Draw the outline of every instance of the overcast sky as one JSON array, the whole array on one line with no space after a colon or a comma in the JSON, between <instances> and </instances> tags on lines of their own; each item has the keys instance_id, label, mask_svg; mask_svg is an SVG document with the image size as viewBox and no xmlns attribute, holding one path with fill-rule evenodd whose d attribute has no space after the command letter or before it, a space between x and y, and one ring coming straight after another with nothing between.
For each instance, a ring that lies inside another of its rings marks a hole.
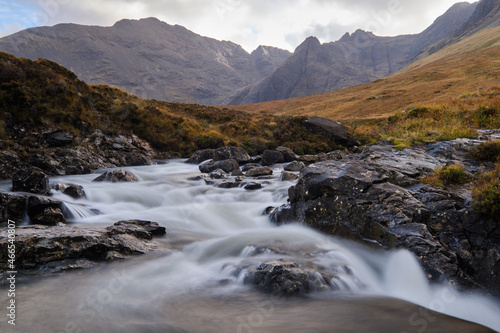
<instances>
[{"instance_id":1,"label":"overcast sky","mask_svg":"<svg viewBox=\"0 0 500 333\"><path fill-rule=\"evenodd\" d=\"M148 17L156 17L170 24L179 24L199 34L221 40L230 40L243 46L247 51L251 51L259 45L269 45L283 48L292 51L307 37L312 35L318 37L323 43L337 40L346 32L352 33L358 28L386 36L421 32L455 3L460 2L455 0L14 0L0 0L0 37L11 34L29 27L65 23L108 26L123 18L136 19Z\"/></svg>"}]
</instances>

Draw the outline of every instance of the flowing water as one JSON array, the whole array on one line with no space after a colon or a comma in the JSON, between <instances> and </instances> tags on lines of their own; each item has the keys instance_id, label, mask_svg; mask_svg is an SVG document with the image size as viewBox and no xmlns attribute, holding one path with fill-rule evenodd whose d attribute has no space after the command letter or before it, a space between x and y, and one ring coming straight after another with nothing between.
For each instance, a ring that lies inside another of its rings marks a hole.
<instances>
[{"instance_id":1,"label":"flowing water","mask_svg":"<svg viewBox=\"0 0 500 333\"><path fill-rule=\"evenodd\" d=\"M17 287L17 323L15 327L1 323L2 332L223 332L481 332L489 330L455 318L475 322L500 332L500 308L497 301L476 295L460 293L448 287L429 284L416 259L408 251L380 252L365 249L353 243L323 235L301 225L273 226L262 213L267 206L279 206L287 201L287 188L293 183L269 180L262 190L249 192L243 189L221 189L188 179L199 174L197 167L176 160L162 165L128 168L141 180L137 183L92 183L97 174L52 178L51 182L82 184L87 195L87 199L75 200L58 192L53 196L66 202L66 212L73 216L74 225L82 228L109 225L120 220L139 219L155 221L166 227L168 236L157 239L159 250L153 253L85 270L44 278L33 278ZM323 292L300 298L281 298L260 293L243 284L241 276L235 273L238 266L282 258L296 261L307 260L336 271L339 290ZM6 304L6 292L1 292L0 303ZM348 271L337 269L348 266Z\"/></svg>"}]
</instances>

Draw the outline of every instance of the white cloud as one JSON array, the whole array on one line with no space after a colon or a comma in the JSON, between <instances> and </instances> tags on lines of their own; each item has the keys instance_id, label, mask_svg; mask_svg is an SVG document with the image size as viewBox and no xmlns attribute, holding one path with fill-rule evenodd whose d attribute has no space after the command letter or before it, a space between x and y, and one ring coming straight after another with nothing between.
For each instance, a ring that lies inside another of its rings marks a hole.
<instances>
[{"instance_id":1,"label":"white cloud","mask_svg":"<svg viewBox=\"0 0 500 333\"><path fill-rule=\"evenodd\" d=\"M64 0L17 0L15 6L1 7L13 17L0 28L0 37L29 26L52 25L59 23L72 23L108 26L123 18L136 19L147 17L156 17L170 24L179 24L199 34L223 40L230 40L241 45L250 52L261 44L275 46L292 50L309 35L315 35L323 42L328 42L338 39L346 32L352 32L358 28L370 30L379 35L394 35L420 32L430 25L436 17L442 14L457 1L453 0L265 0L90 0L81 1ZM0 1L8 4L12 1ZM21 16L20 11L25 11ZM0 11L0 15L6 14Z\"/></svg>"}]
</instances>

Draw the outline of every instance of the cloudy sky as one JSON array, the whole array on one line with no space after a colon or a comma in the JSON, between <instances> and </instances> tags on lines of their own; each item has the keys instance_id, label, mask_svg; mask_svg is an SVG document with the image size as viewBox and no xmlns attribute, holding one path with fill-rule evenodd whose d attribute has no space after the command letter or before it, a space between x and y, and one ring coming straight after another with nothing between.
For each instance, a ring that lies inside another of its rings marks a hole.
<instances>
[{"instance_id":1,"label":"cloudy sky","mask_svg":"<svg viewBox=\"0 0 500 333\"><path fill-rule=\"evenodd\" d=\"M199 34L222 40L230 40L243 46L247 51L251 51L259 45L268 45L280 47L291 51L307 37L313 35L317 37L323 42L337 41L345 32L353 32L359 28L373 32L378 35L395 35L421 32L450 7L460 1L452 0L14 0L0 0L0 37L8 35L29 27L65 23L108 26L123 18L136 19L148 17L156 17L170 24L179 24Z\"/></svg>"}]
</instances>

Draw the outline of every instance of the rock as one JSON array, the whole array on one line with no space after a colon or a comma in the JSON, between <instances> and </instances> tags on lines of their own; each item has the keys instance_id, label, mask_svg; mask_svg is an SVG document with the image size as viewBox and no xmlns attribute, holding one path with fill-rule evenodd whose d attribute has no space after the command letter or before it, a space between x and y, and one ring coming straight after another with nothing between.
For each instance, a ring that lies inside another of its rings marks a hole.
<instances>
[{"instance_id":1,"label":"rock","mask_svg":"<svg viewBox=\"0 0 500 333\"><path fill-rule=\"evenodd\" d=\"M12 220L17 222L21 222L24 218L27 211L27 204L26 206L27 198L25 195L20 195L0 192L0 217L2 220L2 222Z\"/></svg>"},{"instance_id":2,"label":"rock","mask_svg":"<svg viewBox=\"0 0 500 333\"><path fill-rule=\"evenodd\" d=\"M262 164L265 166L270 166L276 163L282 163L286 162L283 152L275 150L265 150L262 155Z\"/></svg>"},{"instance_id":3,"label":"rock","mask_svg":"<svg viewBox=\"0 0 500 333\"><path fill-rule=\"evenodd\" d=\"M16 228L16 264L19 269L27 269L49 264L59 267L68 267L68 262L85 259L93 262L113 260L136 254L148 253L155 249L155 245L150 241L154 235L161 235L165 233L165 229L152 221L133 221L121 221L108 228L82 228L66 226L49 227L40 225L30 226L20 226ZM4 228L0 233L0 268L6 271L8 262L8 231ZM84 265L88 268L93 265Z\"/></svg>"},{"instance_id":4,"label":"rock","mask_svg":"<svg viewBox=\"0 0 500 333\"><path fill-rule=\"evenodd\" d=\"M227 174L221 169L216 169L216 170L210 173L209 176L210 178L215 179L222 179L227 177Z\"/></svg>"},{"instance_id":5,"label":"rock","mask_svg":"<svg viewBox=\"0 0 500 333\"><path fill-rule=\"evenodd\" d=\"M250 163L246 164L241 167L241 171L244 172L246 172L252 169L261 167L261 165L256 163Z\"/></svg>"},{"instance_id":6,"label":"rock","mask_svg":"<svg viewBox=\"0 0 500 333\"><path fill-rule=\"evenodd\" d=\"M74 135L73 133L62 131L56 131L45 135L45 140L47 144L51 147L62 147L71 145L73 143Z\"/></svg>"},{"instance_id":7,"label":"rock","mask_svg":"<svg viewBox=\"0 0 500 333\"><path fill-rule=\"evenodd\" d=\"M239 165L237 161L232 159L227 159L229 160L216 161L210 160L200 164L199 168L200 172L205 173L210 173L218 169L222 170L226 173L231 173L236 170L239 170Z\"/></svg>"},{"instance_id":8,"label":"rock","mask_svg":"<svg viewBox=\"0 0 500 333\"><path fill-rule=\"evenodd\" d=\"M475 213L466 196L448 190L418 183L421 175L442 165L442 159L428 155L423 149L417 148L398 151L387 145L367 147L363 152L349 155L338 161L334 160L316 163L302 170L297 184L289 189L289 203L271 211L270 219L279 224L299 221L321 231L385 249L407 248L417 256L431 280L454 283L466 288L476 285L484 287L496 294L500 294L500 281L497 276L500 265L500 232L494 220Z\"/></svg>"},{"instance_id":9,"label":"rock","mask_svg":"<svg viewBox=\"0 0 500 333\"><path fill-rule=\"evenodd\" d=\"M271 168L267 167L257 167L259 168L254 168L247 171L245 175L248 177L256 177L272 175L273 174L273 170Z\"/></svg>"},{"instance_id":10,"label":"rock","mask_svg":"<svg viewBox=\"0 0 500 333\"><path fill-rule=\"evenodd\" d=\"M75 199L82 199L86 198L86 194L83 187L80 185L71 184L67 184L64 190L63 189L63 193Z\"/></svg>"},{"instance_id":11,"label":"rock","mask_svg":"<svg viewBox=\"0 0 500 333\"><path fill-rule=\"evenodd\" d=\"M295 161L298 157L292 149L285 147L279 146L281 147L277 147L276 150L277 151L282 153L284 158L284 162L290 162Z\"/></svg>"},{"instance_id":12,"label":"rock","mask_svg":"<svg viewBox=\"0 0 500 333\"><path fill-rule=\"evenodd\" d=\"M262 185L261 183L253 182L249 182L251 183L247 183L244 187L245 190L251 190L249 191L255 190L262 189Z\"/></svg>"},{"instance_id":13,"label":"rock","mask_svg":"<svg viewBox=\"0 0 500 333\"><path fill-rule=\"evenodd\" d=\"M305 168L305 164L302 162L298 161L294 161L290 163L285 165L284 168L285 171L293 172L297 172L300 171Z\"/></svg>"},{"instance_id":14,"label":"rock","mask_svg":"<svg viewBox=\"0 0 500 333\"><path fill-rule=\"evenodd\" d=\"M360 144L356 139L349 134L343 125L339 123L326 118L313 116L304 122L304 124L307 128L316 133L322 133L335 142L341 145L348 147L359 146Z\"/></svg>"},{"instance_id":15,"label":"rock","mask_svg":"<svg viewBox=\"0 0 500 333\"><path fill-rule=\"evenodd\" d=\"M299 176L293 173L285 171L283 171L280 177L280 180L283 181L294 181L298 179L299 177Z\"/></svg>"},{"instance_id":16,"label":"rock","mask_svg":"<svg viewBox=\"0 0 500 333\"><path fill-rule=\"evenodd\" d=\"M243 274L243 279L244 283L252 286L261 291L281 296L298 296L307 294L313 292L327 290L337 290L342 289L340 284L335 283L336 279L341 275L349 275L350 273L338 274L340 275L325 272L321 267L312 263L298 263L286 260L274 260L260 263L257 267L241 267L235 271L238 275Z\"/></svg>"},{"instance_id":17,"label":"rock","mask_svg":"<svg viewBox=\"0 0 500 333\"><path fill-rule=\"evenodd\" d=\"M58 223L66 221L65 217L63 213L63 205L61 201L47 197L41 196L29 196L27 202L27 213L30 219L30 224L56 225Z\"/></svg>"},{"instance_id":18,"label":"rock","mask_svg":"<svg viewBox=\"0 0 500 333\"><path fill-rule=\"evenodd\" d=\"M45 172L47 172L51 174L62 174L61 170L60 169L60 163L50 156L42 154L33 154L35 155L31 156L29 162L30 164L39 168Z\"/></svg>"},{"instance_id":19,"label":"rock","mask_svg":"<svg viewBox=\"0 0 500 333\"><path fill-rule=\"evenodd\" d=\"M231 147L223 147L216 149L208 149L196 151L187 161L186 163L195 164L199 164L203 162L209 160L218 161L229 160L229 159L236 160L240 164L244 164L250 162L251 158L248 154L243 148L239 147Z\"/></svg>"},{"instance_id":20,"label":"rock","mask_svg":"<svg viewBox=\"0 0 500 333\"><path fill-rule=\"evenodd\" d=\"M10 151L0 151L0 179L10 179L14 173L20 170L24 170L27 168L21 160L18 154Z\"/></svg>"},{"instance_id":21,"label":"rock","mask_svg":"<svg viewBox=\"0 0 500 333\"><path fill-rule=\"evenodd\" d=\"M215 157L215 153L214 149L207 149L203 150L199 150L194 153L193 154L186 162L186 163L193 164L199 164L205 161L209 160L213 160Z\"/></svg>"},{"instance_id":22,"label":"rock","mask_svg":"<svg viewBox=\"0 0 500 333\"><path fill-rule=\"evenodd\" d=\"M15 192L26 192L45 195L50 192L49 181L48 176L44 173L39 171L29 170L20 170L13 175L12 182L12 190Z\"/></svg>"},{"instance_id":23,"label":"rock","mask_svg":"<svg viewBox=\"0 0 500 333\"><path fill-rule=\"evenodd\" d=\"M228 160L229 159L236 160L240 165L248 163L251 159L249 155L243 148L239 147L230 146L228 147L222 147L214 150L214 161Z\"/></svg>"},{"instance_id":24,"label":"rock","mask_svg":"<svg viewBox=\"0 0 500 333\"><path fill-rule=\"evenodd\" d=\"M114 182L112 183L119 182L137 182L138 180L137 176L136 176L132 173L123 169L120 169L116 170L108 171L102 174L98 177L93 180L95 182Z\"/></svg>"},{"instance_id":25,"label":"rock","mask_svg":"<svg viewBox=\"0 0 500 333\"><path fill-rule=\"evenodd\" d=\"M71 197L75 199L81 199L86 198L86 195L84 189L81 185L71 184L66 184L59 183L51 185L52 189L53 189Z\"/></svg>"}]
</instances>

